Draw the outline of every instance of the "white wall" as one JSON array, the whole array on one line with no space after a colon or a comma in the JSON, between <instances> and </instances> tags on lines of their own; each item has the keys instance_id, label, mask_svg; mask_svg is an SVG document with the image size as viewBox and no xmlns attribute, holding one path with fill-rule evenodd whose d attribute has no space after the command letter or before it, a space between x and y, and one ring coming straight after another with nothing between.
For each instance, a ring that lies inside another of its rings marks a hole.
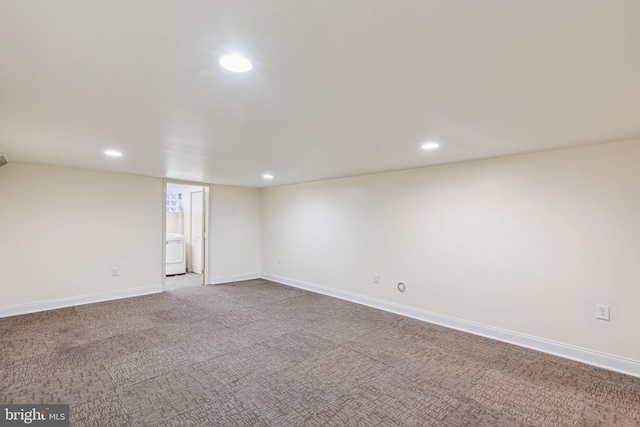
<instances>
[{"instance_id":1,"label":"white wall","mask_svg":"<svg viewBox=\"0 0 640 427\"><path fill-rule=\"evenodd\" d=\"M163 184L161 179L121 174L31 164L12 163L0 168L0 303L0 308L15 305L151 286L160 286L162 282L162 234ZM119 277L111 277L111 266L120 267Z\"/></svg>"},{"instance_id":2,"label":"white wall","mask_svg":"<svg viewBox=\"0 0 640 427\"><path fill-rule=\"evenodd\" d=\"M636 140L531 154L265 189L262 195L262 272L354 293L465 320L640 361L640 340L635 339L640 319L640 143ZM595 303L611 304L611 322L595 320ZM395 285L402 280L408 287L405 293L398 292ZM382 274L381 284L371 283L374 271Z\"/></svg>"},{"instance_id":3,"label":"white wall","mask_svg":"<svg viewBox=\"0 0 640 427\"><path fill-rule=\"evenodd\" d=\"M210 197L209 250L209 278L208 283L219 283L259 276L261 264L261 250L260 246L261 232L261 193L259 189L217 185L211 185Z\"/></svg>"},{"instance_id":4,"label":"white wall","mask_svg":"<svg viewBox=\"0 0 640 427\"><path fill-rule=\"evenodd\" d=\"M180 225L180 214L176 212L166 212L166 233L179 233L182 231Z\"/></svg>"},{"instance_id":5,"label":"white wall","mask_svg":"<svg viewBox=\"0 0 640 427\"><path fill-rule=\"evenodd\" d=\"M162 222L165 205L162 179L131 175L14 162L0 169L0 314L4 315L63 305L52 300L69 300L69 304L91 301L91 295L113 293L113 297L126 296L128 291L149 287L161 287L164 268L162 261L164 239ZM209 252L209 284L245 277L258 277L260 270L260 191L256 189L212 185L210 195ZM120 276L112 277L111 266L119 267ZM26 308L14 308L26 303Z\"/></svg>"}]
</instances>

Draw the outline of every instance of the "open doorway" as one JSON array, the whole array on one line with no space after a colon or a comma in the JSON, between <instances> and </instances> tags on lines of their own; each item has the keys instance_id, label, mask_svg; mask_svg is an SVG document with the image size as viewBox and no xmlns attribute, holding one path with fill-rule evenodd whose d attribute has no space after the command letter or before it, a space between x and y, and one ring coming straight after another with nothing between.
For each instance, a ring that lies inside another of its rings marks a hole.
<instances>
[{"instance_id":1,"label":"open doorway","mask_svg":"<svg viewBox=\"0 0 640 427\"><path fill-rule=\"evenodd\" d=\"M166 197L165 222L165 262L164 266L165 284L165 289L169 290L206 284L207 233L208 215L208 186L187 183L167 182L165 190Z\"/></svg>"}]
</instances>

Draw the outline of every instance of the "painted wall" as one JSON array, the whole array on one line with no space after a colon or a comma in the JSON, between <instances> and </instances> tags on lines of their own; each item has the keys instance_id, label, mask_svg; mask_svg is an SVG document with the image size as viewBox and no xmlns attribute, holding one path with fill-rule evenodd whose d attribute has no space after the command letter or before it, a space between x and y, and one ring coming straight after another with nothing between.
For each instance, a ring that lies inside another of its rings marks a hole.
<instances>
[{"instance_id":1,"label":"painted wall","mask_svg":"<svg viewBox=\"0 0 640 427\"><path fill-rule=\"evenodd\" d=\"M0 169L0 290L0 307L150 286L162 284L162 234L163 184L161 179L113 173L19 163L11 163ZM119 277L111 277L111 266L118 266L120 273Z\"/></svg>"},{"instance_id":2,"label":"painted wall","mask_svg":"<svg viewBox=\"0 0 640 427\"><path fill-rule=\"evenodd\" d=\"M634 140L568 149L265 189L262 195L262 272L338 289L436 313L635 360L640 360L640 340L635 339L640 318L640 140ZM595 303L611 305L611 322L595 320ZM395 285L402 280L408 288L405 293L398 292ZM381 273L381 284L372 283L373 272Z\"/></svg>"},{"instance_id":3,"label":"painted wall","mask_svg":"<svg viewBox=\"0 0 640 427\"><path fill-rule=\"evenodd\" d=\"M259 189L217 185L212 185L210 193L209 254L209 284L238 280L242 278L258 277L260 273L261 261L261 193Z\"/></svg>"},{"instance_id":4,"label":"painted wall","mask_svg":"<svg viewBox=\"0 0 640 427\"><path fill-rule=\"evenodd\" d=\"M181 221L180 214L176 212L166 212L166 233L180 233L181 229L180 225Z\"/></svg>"}]
</instances>

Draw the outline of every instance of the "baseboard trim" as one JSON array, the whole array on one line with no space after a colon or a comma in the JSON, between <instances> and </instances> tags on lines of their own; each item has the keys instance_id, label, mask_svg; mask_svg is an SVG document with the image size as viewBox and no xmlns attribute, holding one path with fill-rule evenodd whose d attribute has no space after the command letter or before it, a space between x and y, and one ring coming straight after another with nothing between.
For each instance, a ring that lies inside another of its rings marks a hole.
<instances>
[{"instance_id":1,"label":"baseboard trim","mask_svg":"<svg viewBox=\"0 0 640 427\"><path fill-rule=\"evenodd\" d=\"M261 278L261 272L255 272L253 273L248 273L235 275L219 276L214 277L210 278L208 285L209 284L215 285L217 284L221 284L239 281L257 279Z\"/></svg>"},{"instance_id":2,"label":"baseboard trim","mask_svg":"<svg viewBox=\"0 0 640 427\"><path fill-rule=\"evenodd\" d=\"M623 358L545 339L464 320L365 296L342 290L331 288L286 277L266 273L262 273L262 278L290 286L334 297L431 323L535 350L583 363L633 376L640 377L640 361Z\"/></svg>"},{"instance_id":3,"label":"baseboard trim","mask_svg":"<svg viewBox=\"0 0 640 427\"><path fill-rule=\"evenodd\" d=\"M2 307L0 307L0 318L43 311L106 301L139 296L153 294L162 292L162 284L140 287L85 295L48 300Z\"/></svg>"}]
</instances>

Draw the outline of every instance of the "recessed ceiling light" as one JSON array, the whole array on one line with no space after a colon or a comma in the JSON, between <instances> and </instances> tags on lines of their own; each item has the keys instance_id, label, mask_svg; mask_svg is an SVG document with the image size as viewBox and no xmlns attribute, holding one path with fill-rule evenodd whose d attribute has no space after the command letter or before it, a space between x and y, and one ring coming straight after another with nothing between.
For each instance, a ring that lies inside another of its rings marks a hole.
<instances>
[{"instance_id":1,"label":"recessed ceiling light","mask_svg":"<svg viewBox=\"0 0 640 427\"><path fill-rule=\"evenodd\" d=\"M435 142L427 142L422 145L421 148L425 150L432 150L437 148L441 145L439 143Z\"/></svg>"},{"instance_id":2,"label":"recessed ceiling light","mask_svg":"<svg viewBox=\"0 0 640 427\"><path fill-rule=\"evenodd\" d=\"M263 177L265 179L270 180L274 178L275 177L271 174L264 174Z\"/></svg>"},{"instance_id":3,"label":"recessed ceiling light","mask_svg":"<svg viewBox=\"0 0 640 427\"><path fill-rule=\"evenodd\" d=\"M107 150L103 153L106 155L112 157L121 157L122 155L123 154L119 151L113 150Z\"/></svg>"},{"instance_id":4,"label":"recessed ceiling light","mask_svg":"<svg viewBox=\"0 0 640 427\"><path fill-rule=\"evenodd\" d=\"M219 61L220 65L224 68L230 71L239 73L246 72L252 69L252 65L251 61L240 55L234 54L221 57Z\"/></svg>"}]
</instances>

